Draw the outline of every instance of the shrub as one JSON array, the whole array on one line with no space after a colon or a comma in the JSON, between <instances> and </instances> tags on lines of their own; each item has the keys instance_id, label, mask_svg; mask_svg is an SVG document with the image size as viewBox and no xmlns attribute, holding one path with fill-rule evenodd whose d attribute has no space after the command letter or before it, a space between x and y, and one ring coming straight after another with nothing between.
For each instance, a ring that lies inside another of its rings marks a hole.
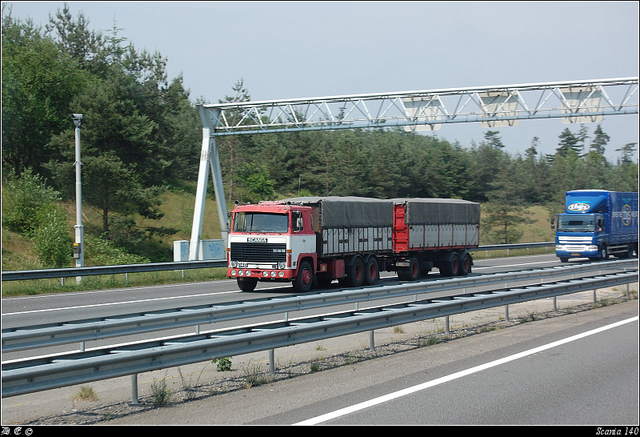
<instances>
[{"instance_id":1,"label":"shrub","mask_svg":"<svg viewBox=\"0 0 640 437\"><path fill-rule=\"evenodd\" d=\"M8 229L28 236L32 235L36 228L42 224L41 220L46 220L46 215L42 213L42 210L48 208L54 201L60 201L60 197L59 193L46 185L42 177L33 173L32 169L27 169L17 178L13 175L9 175L3 187L2 193L3 201L3 215L2 219L3 223Z\"/></svg>"}]
</instances>

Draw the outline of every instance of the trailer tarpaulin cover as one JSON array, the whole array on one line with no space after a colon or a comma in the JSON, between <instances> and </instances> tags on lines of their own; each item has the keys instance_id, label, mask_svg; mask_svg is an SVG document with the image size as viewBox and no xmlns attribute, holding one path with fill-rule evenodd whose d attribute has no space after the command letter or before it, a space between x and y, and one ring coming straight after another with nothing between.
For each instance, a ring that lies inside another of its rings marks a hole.
<instances>
[{"instance_id":1,"label":"trailer tarpaulin cover","mask_svg":"<svg viewBox=\"0 0 640 437\"><path fill-rule=\"evenodd\" d=\"M393 201L372 198L328 196L329 197L300 197L281 200L284 202L290 202L319 208L319 212L320 226L324 228L351 227L388 227L392 226L393 220Z\"/></svg>"},{"instance_id":2,"label":"trailer tarpaulin cover","mask_svg":"<svg viewBox=\"0 0 640 437\"><path fill-rule=\"evenodd\" d=\"M480 205L477 203L458 199L424 198L410 198L406 199L392 199L395 204L406 204L405 224L410 225L427 225L450 224L479 224L480 220Z\"/></svg>"}]
</instances>

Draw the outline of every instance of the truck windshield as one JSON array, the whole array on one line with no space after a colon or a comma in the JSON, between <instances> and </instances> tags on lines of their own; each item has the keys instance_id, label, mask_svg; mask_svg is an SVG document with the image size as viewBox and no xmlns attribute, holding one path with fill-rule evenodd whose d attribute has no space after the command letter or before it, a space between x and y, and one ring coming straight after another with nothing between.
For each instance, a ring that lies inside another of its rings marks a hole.
<instances>
[{"instance_id":1,"label":"truck windshield","mask_svg":"<svg viewBox=\"0 0 640 437\"><path fill-rule=\"evenodd\" d=\"M286 233L288 230L288 216L284 214L258 213L239 212L235 214L233 230L237 232L277 233Z\"/></svg>"},{"instance_id":2,"label":"truck windshield","mask_svg":"<svg viewBox=\"0 0 640 437\"><path fill-rule=\"evenodd\" d=\"M596 231L596 220L595 216L591 215L578 216L564 215L560 215L558 218L558 231L567 232L592 232Z\"/></svg>"}]
</instances>

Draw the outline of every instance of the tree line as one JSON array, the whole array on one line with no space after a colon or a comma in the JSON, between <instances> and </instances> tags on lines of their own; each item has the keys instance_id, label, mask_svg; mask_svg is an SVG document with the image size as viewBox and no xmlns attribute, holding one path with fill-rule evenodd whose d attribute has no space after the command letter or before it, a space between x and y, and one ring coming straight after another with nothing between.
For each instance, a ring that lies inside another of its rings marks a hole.
<instances>
[{"instance_id":1,"label":"tree line","mask_svg":"<svg viewBox=\"0 0 640 437\"><path fill-rule=\"evenodd\" d=\"M40 177L64 199L75 198L74 128L69 113L82 113L82 163L83 201L102 212L102 234L107 240L124 242L172 231L161 227L140 229L135 222L136 217L155 219L162 218L160 195L166 190L197 178L202 128L195 104L191 100L182 77L167 78L166 59L159 53L140 50L124 38L116 23L105 34L90 29L88 19L81 13L74 17L66 4L42 27L12 17L3 3L2 32L2 154L3 182L19 179L26 170ZM522 208L532 204L547 204L551 214L561 207L564 191L572 189L604 189L637 192L638 166L634 161L637 143L610 146L608 134L598 124L591 133L587 127L567 128L560 134L555 155L541 154L539 141L535 136L524 154L509 154L497 131L487 130L482 141L466 146L436 136L410 133L397 129L364 129L227 136L218 140L222 170L228 201L252 202L292 195L343 195L380 197L454 197L483 203L486 207L485 225L495 228L497 241L510 242L518 238L513 225L527 221ZM219 102L250 101L250 94L241 78ZM621 158L613 164L603 156L608 147L615 147Z\"/></svg>"}]
</instances>

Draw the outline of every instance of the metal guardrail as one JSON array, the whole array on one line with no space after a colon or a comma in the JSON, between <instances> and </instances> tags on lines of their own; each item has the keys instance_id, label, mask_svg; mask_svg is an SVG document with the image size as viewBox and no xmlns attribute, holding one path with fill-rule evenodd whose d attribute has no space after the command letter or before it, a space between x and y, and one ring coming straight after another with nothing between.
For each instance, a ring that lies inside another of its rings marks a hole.
<instances>
[{"instance_id":1,"label":"metal guardrail","mask_svg":"<svg viewBox=\"0 0 640 437\"><path fill-rule=\"evenodd\" d=\"M239 355L383 328L438 317L596 289L610 287L638 281L638 271L576 279L550 284L541 284L512 289L504 289L437 298L420 301L297 319L289 321L268 323L250 327L233 328L202 334L176 336L168 339L144 341L100 348L89 351L67 353L50 356L11 361L2 364L2 397L7 397L100 380L129 375L210 360L214 357Z\"/></svg>"},{"instance_id":2,"label":"metal guardrail","mask_svg":"<svg viewBox=\"0 0 640 437\"><path fill-rule=\"evenodd\" d=\"M2 271L2 281L11 281L41 279L105 275L113 274L136 273L158 271L167 271L221 267L227 267L226 260L210 260L206 261L192 261L136 264L107 266L95 266L75 267L55 269L48 269L13 271ZM532 243L493 245L479 246L471 251L490 250L501 250L520 249L551 246L556 244L553 242L545 242L541 243Z\"/></svg>"},{"instance_id":3,"label":"metal guardrail","mask_svg":"<svg viewBox=\"0 0 640 437\"><path fill-rule=\"evenodd\" d=\"M370 287L287 297L281 297L203 306L185 307L175 309L69 321L65 323L48 324L2 329L2 353L8 352L116 337L169 329L263 316L351 303L367 302L384 298L395 298L413 295L484 286L501 283L510 284L520 281L538 278L548 279L560 276L573 275L592 272L601 272L608 269L638 269L638 260L624 260L565 266L506 273L500 273L424 282L409 282L398 285Z\"/></svg>"}]
</instances>

